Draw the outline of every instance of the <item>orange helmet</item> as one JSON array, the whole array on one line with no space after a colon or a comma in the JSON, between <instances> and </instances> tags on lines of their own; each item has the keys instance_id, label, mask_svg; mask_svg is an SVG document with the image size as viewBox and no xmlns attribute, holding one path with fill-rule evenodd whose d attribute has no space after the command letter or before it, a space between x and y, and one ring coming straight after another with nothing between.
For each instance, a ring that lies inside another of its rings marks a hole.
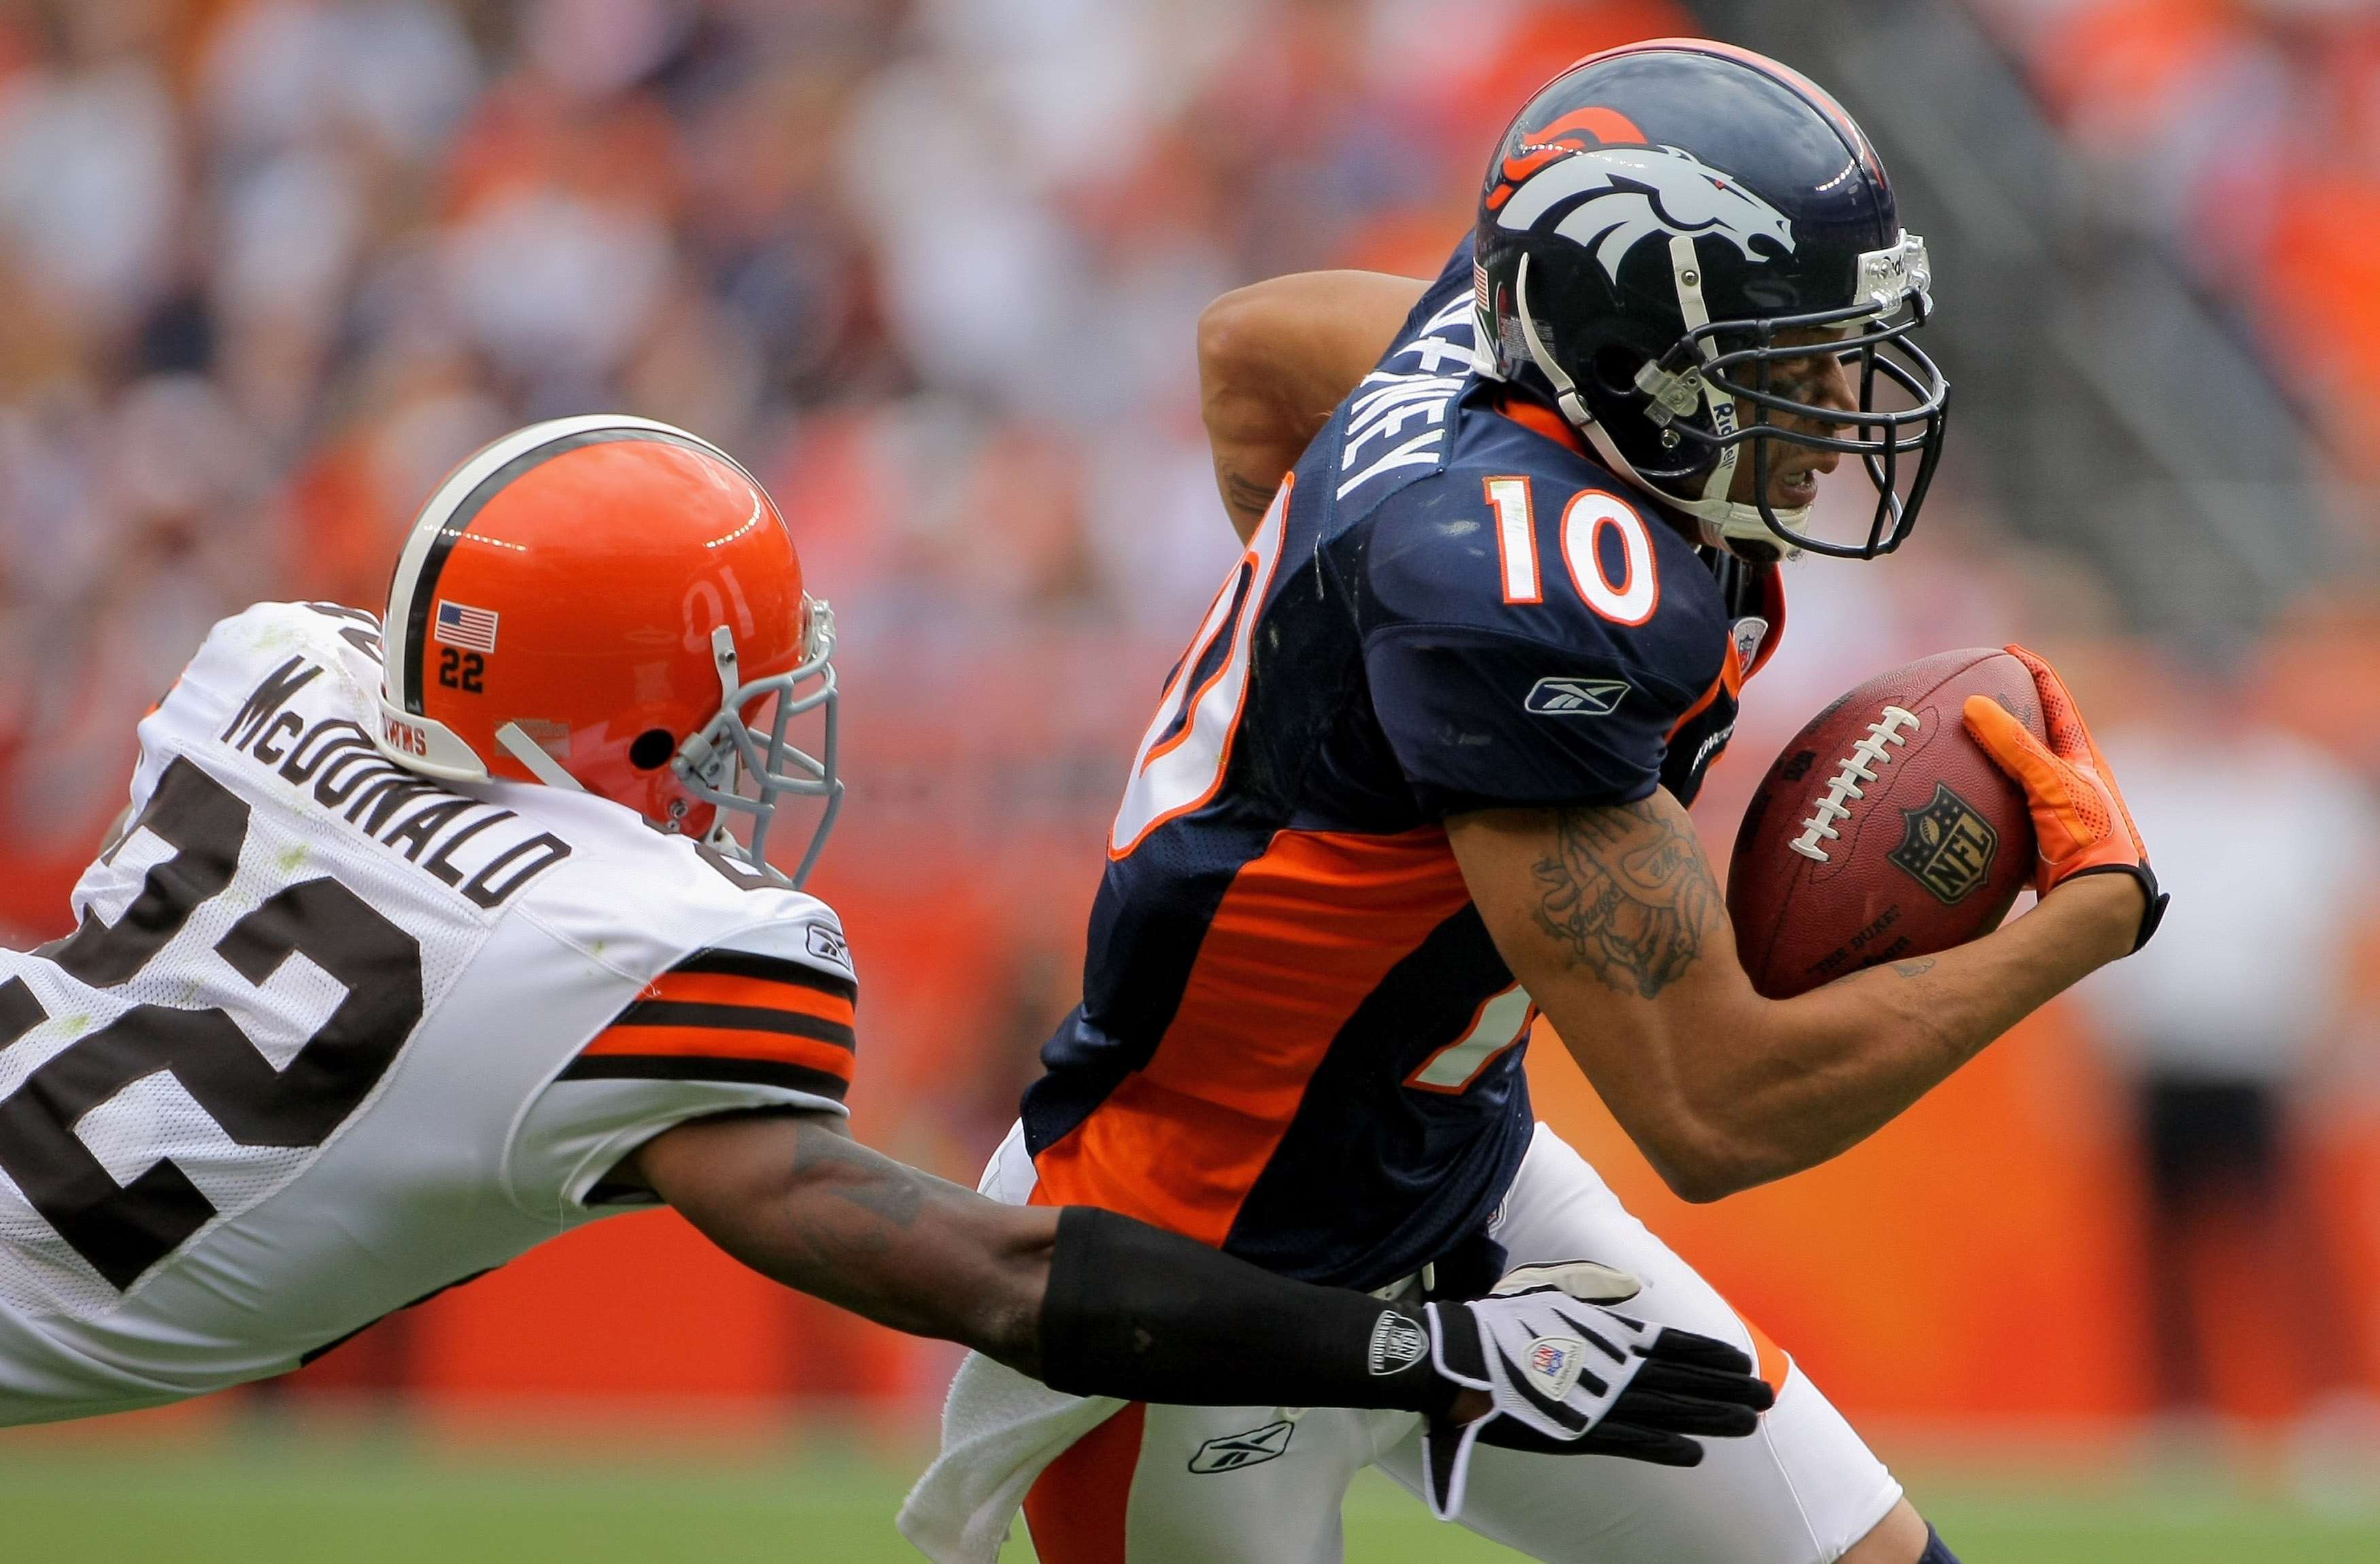
<instances>
[{"instance_id":1,"label":"orange helmet","mask_svg":"<svg viewBox=\"0 0 2380 1564\"><path fill-rule=\"evenodd\" d=\"M807 879L838 809L832 611L808 596L789 529L756 479L718 447L666 424L625 416L596 414L534 424L483 447L446 479L418 515L402 549L389 592L379 748L414 771L451 781L516 780L587 791L635 809L662 829L691 833L760 867L777 798L787 794L824 797L827 806L791 881ZM817 758L786 741L792 718L821 709L825 739ZM721 810L750 817L748 846L730 835Z\"/></svg>"}]
</instances>

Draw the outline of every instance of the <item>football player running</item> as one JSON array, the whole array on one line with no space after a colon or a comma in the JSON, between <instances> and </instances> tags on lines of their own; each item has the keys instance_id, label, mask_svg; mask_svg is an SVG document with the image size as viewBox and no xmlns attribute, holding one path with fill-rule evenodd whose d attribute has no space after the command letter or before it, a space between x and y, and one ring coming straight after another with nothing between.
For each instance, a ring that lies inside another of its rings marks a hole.
<instances>
[{"instance_id":1,"label":"football player running","mask_svg":"<svg viewBox=\"0 0 2380 1564\"><path fill-rule=\"evenodd\" d=\"M2051 744L1985 701L1968 726L2028 792L2042 846L2037 910L1972 944L1774 1003L1752 989L1687 809L1782 621L1776 562L1791 549L1871 558L1908 536L1941 445L1945 385L1909 335L1931 306L1923 241L1903 232L1877 155L1839 104L1793 71L1722 44L1666 40L1582 60L1523 108L1490 166L1475 231L1434 283L1343 273L1283 279L1219 300L1201 327L1202 370L1220 482L1248 544L1163 695L1128 779L1091 927L1085 1002L1059 1029L986 1186L1005 1199L1101 1206L1202 1240L1281 1274L1413 1298L1475 1298L1514 1267L1592 1261L1633 1290L1629 1313L1743 1347L1778 1395L1758 1438L1712 1445L1701 1465L1551 1462L1412 1414L1320 1411L1288 1425L1269 1409L1006 1402L1018 1423L1068 1430L1075 1443L1036 1476L1024 1507L1044 1564L1326 1564L1340 1558L1339 1502L1355 1471L1375 1461L1447 1516L1536 1558L1610 1564L1943 1564L1952 1557L1812 1381L1620 1206L1591 1168L1530 1114L1521 1053L1542 1012L1633 1140L1682 1196L1706 1201L1826 1160L1877 1129L2031 1010L2148 937L2160 903L2143 850L2056 674L2034 660ZM1877 491L1858 535L1810 536L1815 485L1851 455ZM953 1390L954 1427L1001 1401L1003 1370L970 1358ZM1001 1452L981 1442L948 1450L912 1503ZM1550 1389L1573 1361L1538 1339L1518 1378ZM1228 1435L1264 1458L1225 1468L1205 1458Z\"/></svg>"},{"instance_id":2,"label":"football player running","mask_svg":"<svg viewBox=\"0 0 2380 1564\"><path fill-rule=\"evenodd\" d=\"M264 603L221 624L145 721L128 818L74 891L79 929L33 953L0 952L0 1425L150 1407L288 1370L382 1316L609 1211L666 1201L728 1253L768 1276L904 1330L950 1338L1069 1389L1141 1397L1398 1407L1496 1424L1514 1444L1581 1454L1641 1448L1690 1462L1706 1438L1748 1436L1770 1397L1740 1349L1596 1308L1560 1289L1434 1308L1301 1284L1106 1210L1006 1207L868 1152L844 1130L855 1049L855 976L835 914L799 890L838 803L832 614L808 596L788 529L755 479L713 445L650 420L590 416L528 427L470 457L434 493L402 546L384 621L336 605ZM1602 1342L1609 1358L1566 1394L1520 1400L1494 1365L1543 1337ZM764 857L782 798L808 794L824 813L789 879ZM788 736L797 720L823 728L815 756Z\"/></svg>"}]
</instances>

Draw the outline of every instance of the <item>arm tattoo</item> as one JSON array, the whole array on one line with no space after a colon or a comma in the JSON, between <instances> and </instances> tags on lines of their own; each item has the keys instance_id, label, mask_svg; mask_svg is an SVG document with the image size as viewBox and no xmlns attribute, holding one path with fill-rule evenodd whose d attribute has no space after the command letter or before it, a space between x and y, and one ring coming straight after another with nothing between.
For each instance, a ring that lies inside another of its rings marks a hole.
<instances>
[{"instance_id":1,"label":"arm tattoo","mask_svg":"<svg viewBox=\"0 0 2380 1564\"><path fill-rule=\"evenodd\" d=\"M846 1137L825 1131L808 1132L797 1141L796 1170L807 1173L831 1165L850 1170L849 1179L833 1186L834 1195L870 1213L888 1225L905 1231L914 1224L929 1193L924 1178L914 1170L872 1152Z\"/></svg>"},{"instance_id":2,"label":"arm tattoo","mask_svg":"<svg viewBox=\"0 0 2380 1564\"><path fill-rule=\"evenodd\" d=\"M807 1263L830 1273L840 1259L883 1254L914 1226L931 1193L922 1174L872 1152L832 1130L804 1123L796 1130L795 1169L809 1196L797 1196L786 1204L787 1227L799 1241ZM823 1291L819 1282L804 1281L807 1290Z\"/></svg>"},{"instance_id":3,"label":"arm tattoo","mask_svg":"<svg viewBox=\"0 0 2380 1564\"><path fill-rule=\"evenodd\" d=\"M1627 806L1556 810L1556 851L1533 866L1540 900L1533 915L1541 929L1568 949L1573 965L1587 965L1607 985L1650 1000L1685 973L1699 954L1719 903L1718 889L1697 842L1648 799Z\"/></svg>"},{"instance_id":4,"label":"arm tattoo","mask_svg":"<svg viewBox=\"0 0 2380 1564\"><path fill-rule=\"evenodd\" d=\"M1228 508L1239 513L1260 517L1269 508L1278 485L1267 487L1233 469L1222 467L1219 474L1225 494Z\"/></svg>"}]
</instances>

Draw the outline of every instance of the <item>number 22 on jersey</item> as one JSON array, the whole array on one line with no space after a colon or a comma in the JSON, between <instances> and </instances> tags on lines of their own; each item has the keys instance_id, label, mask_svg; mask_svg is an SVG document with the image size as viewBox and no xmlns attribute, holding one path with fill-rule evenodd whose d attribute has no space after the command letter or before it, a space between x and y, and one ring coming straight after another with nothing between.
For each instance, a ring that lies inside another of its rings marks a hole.
<instances>
[{"instance_id":1,"label":"number 22 on jersey","mask_svg":"<svg viewBox=\"0 0 2380 1564\"><path fill-rule=\"evenodd\" d=\"M1160 698L1159 709L1139 746L1111 831L1109 850L1111 859L1128 856L1158 826L1206 805L1220 788L1246 694L1254 629L1281 554L1294 478L1285 478L1240 560L1227 577Z\"/></svg>"},{"instance_id":2,"label":"number 22 on jersey","mask_svg":"<svg viewBox=\"0 0 2380 1564\"><path fill-rule=\"evenodd\" d=\"M169 1072L219 1130L242 1147L320 1148L386 1074L424 1011L420 945L335 879L319 875L285 885L261 899L213 944L213 953L260 991L289 958L302 956L346 991L334 1009L285 1063L276 1068L225 1009L137 1004L49 1058L0 1103L0 1168L57 1233L121 1291L217 1216L217 1207L171 1157L159 1157L121 1185L76 1132L82 1118L144 1077ZM129 983L175 940L200 906L231 891L249 834L250 806L185 756L168 767L126 839L144 830L172 851L150 867L139 895L112 926L86 913L81 929L53 951L55 963L79 981L106 991ZM19 976L0 983L0 1049L51 1017Z\"/></svg>"}]
</instances>

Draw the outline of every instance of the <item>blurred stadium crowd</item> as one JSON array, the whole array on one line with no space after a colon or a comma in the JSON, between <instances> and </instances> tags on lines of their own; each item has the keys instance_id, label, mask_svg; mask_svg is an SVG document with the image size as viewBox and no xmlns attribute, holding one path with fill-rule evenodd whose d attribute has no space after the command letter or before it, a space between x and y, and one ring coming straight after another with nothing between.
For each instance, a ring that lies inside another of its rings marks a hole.
<instances>
[{"instance_id":1,"label":"blurred stadium crowd","mask_svg":"<svg viewBox=\"0 0 2380 1564\"><path fill-rule=\"evenodd\" d=\"M2380 273L2370 237L2380 226L2380 9L2362 0L1974 0L1975 8L2022 66L2053 118L2092 164L2102 196L2144 229L2165 237L2198 285L2226 301L2347 468L2367 481L2380 475L2380 393L2360 370L2380 348L2380 312L2368 304Z\"/></svg>"},{"instance_id":2,"label":"blurred stadium crowd","mask_svg":"<svg viewBox=\"0 0 2380 1564\"><path fill-rule=\"evenodd\" d=\"M61 931L67 889L122 798L133 725L217 617L266 597L379 604L395 537L440 475L481 442L529 418L625 408L718 439L771 487L842 628L850 804L815 888L844 910L868 981L860 1127L887 1149L969 1182L1074 991L1101 833L1147 702L1232 554L1197 419L1192 324L1218 292L1279 272L1335 264L1433 273L1469 222L1481 157L1513 104L1581 53L1699 27L1669 0L9 0L0 12L0 929L28 940ZM2120 615L2076 567L2010 540L1950 470L1909 553L1876 566L1795 566L1792 627L1700 813L1718 854L1767 755L1842 687L1924 651L2027 637L2066 665L2110 744L2179 902L2160 944L2063 1012L2057 1063L2023 1099L2044 1122L2093 1114L2085 1143L2127 1255L2098 1303L2155 1315L2140 1371L2084 1411L2203 1402L2268 1418L2380 1388L2380 934L2365 892L2380 839L2380 630L2351 584L2212 668L2120 635ZM2257 343L2351 477L2380 481L2380 10L2342 0L1976 0L2061 128ZM790 1349L779 1388L875 1392L931 1378ZM2104 1231L2050 1206L2017 1211L2008 1233L2037 1254ZM2242 831L2241 778L2282 776L2303 809ZM2232 1350L2282 1273L2305 1318ZM356 1383L437 1383L393 1357Z\"/></svg>"},{"instance_id":3,"label":"blurred stadium crowd","mask_svg":"<svg viewBox=\"0 0 2380 1564\"><path fill-rule=\"evenodd\" d=\"M918 1126L953 1103L954 1147L909 1146L929 1164L961 1167L997 1134L1072 975L1097 861L1052 848L1094 841L1150 694L1236 550L1218 512L1197 416L1192 325L1208 299L1252 277L1327 263L1434 272L1466 224L1478 158L1512 103L1585 48L1693 26L1662 0L1585 6L1050 0L538 0L527 5L408 0L22 0L0 7L0 925L42 935L116 804L135 722L218 616L268 596L380 606L394 540L439 476L481 442L528 418L619 408L682 423L722 443L763 477L794 523L814 588L838 608L856 794L822 886L861 927L874 901L971 1019L990 992L997 1018L923 1049L905 1091L901 1004L928 1005L916 983L877 1009L871 1076Z\"/></svg>"}]
</instances>

